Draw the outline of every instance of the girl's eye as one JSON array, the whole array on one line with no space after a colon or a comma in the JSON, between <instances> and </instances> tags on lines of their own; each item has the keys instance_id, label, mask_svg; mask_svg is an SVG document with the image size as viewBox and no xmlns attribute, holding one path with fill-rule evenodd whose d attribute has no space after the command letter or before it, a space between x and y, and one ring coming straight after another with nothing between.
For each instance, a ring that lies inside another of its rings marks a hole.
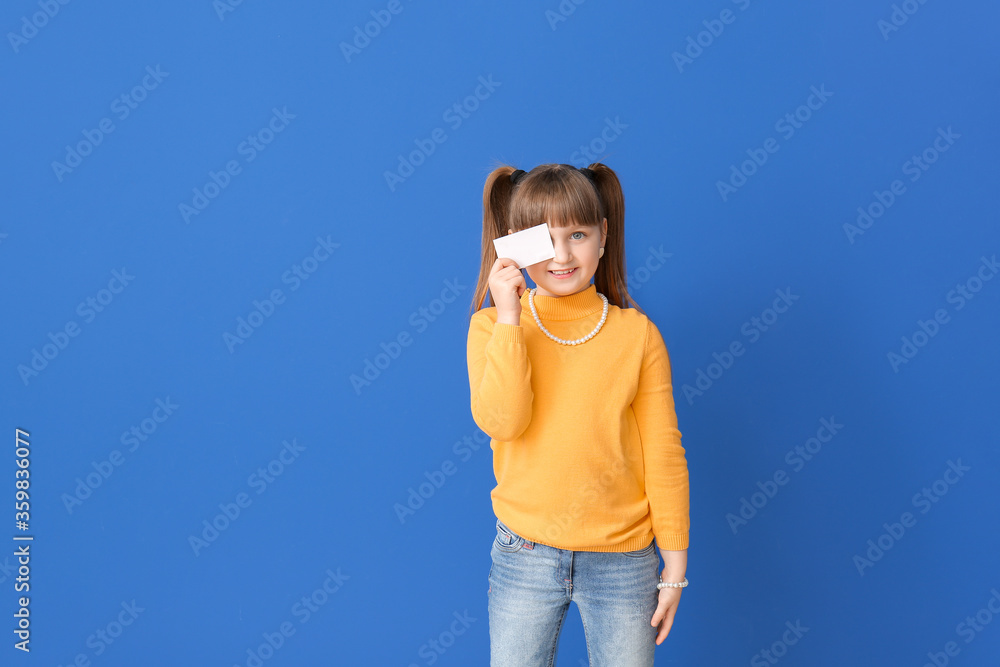
<instances>
[{"instance_id":1,"label":"girl's eye","mask_svg":"<svg viewBox=\"0 0 1000 667\"><path fill-rule=\"evenodd\" d=\"M579 231L575 232L571 235L571 238L580 233L581 237L575 240L583 240L581 239L587 235L583 232Z\"/></svg>"}]
</instances>

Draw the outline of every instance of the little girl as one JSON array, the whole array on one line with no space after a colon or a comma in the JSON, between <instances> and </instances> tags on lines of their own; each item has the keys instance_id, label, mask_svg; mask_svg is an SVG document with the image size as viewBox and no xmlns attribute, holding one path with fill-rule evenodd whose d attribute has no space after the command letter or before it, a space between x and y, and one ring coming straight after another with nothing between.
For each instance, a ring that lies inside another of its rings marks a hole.
<instances>
[{"instance_id":1,"label":"little girl","mask_svg":"<svg viewBox=\"0 0 1000 667\"><path fill-rule=\"evenodd\" d=\"M675 413L669 356L659 330L627 293L624 258L624 200L618 177L612 169L597 162L582 170L565 164L543 164L528 172L501 165L488 176L484 190L483 257L470 320L467 354L473 419L490 438L496 484L490 494L497 519L488 591L491 667L552 667L560 633L571 600L576 602L582 618L591 667L652 667L655 647L669 634L686 578L689 519L688 468ZM508 258L497 258L492 239L546 222L556 256L523 268ZM526 269L536 287L528 290L521 269ZM661 574L654 539L666 564ZM493 306L482 309L488 287Z\"/></svg>"}]
</instances>

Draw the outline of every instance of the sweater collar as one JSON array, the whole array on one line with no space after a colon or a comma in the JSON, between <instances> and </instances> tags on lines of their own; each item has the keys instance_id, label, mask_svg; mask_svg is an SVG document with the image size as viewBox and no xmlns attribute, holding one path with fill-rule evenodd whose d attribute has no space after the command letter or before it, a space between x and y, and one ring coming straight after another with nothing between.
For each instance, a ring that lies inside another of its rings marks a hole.
<instances>
[{"instance_id":1,"label":"sweater collar","mask_svg":"<svg viewBox=\"0 0 1000 667\"><path fill-rule=\"evenodd\" d=\"M534 305L540 319L544 320L571 320L580 319L597 312L603 312L603 302L597 293L595 284L591 283L586 289L568 296L543 296L536 294L533 299ZM530 315L531 311L528 299L528 289L521 296L523 312Z\"/></svg>"}]
</instances>

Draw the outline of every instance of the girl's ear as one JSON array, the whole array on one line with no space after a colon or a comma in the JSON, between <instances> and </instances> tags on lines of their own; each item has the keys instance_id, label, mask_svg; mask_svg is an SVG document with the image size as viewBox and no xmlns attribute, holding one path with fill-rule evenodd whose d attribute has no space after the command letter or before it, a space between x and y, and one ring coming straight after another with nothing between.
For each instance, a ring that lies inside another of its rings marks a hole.
<instances>
[{"instance_id":1,"label":"girl's ear","mask_svg":"<svg viewBox=\"0 0 1000 667\"><path fill-rule=\"evenodd\" d=\"M512 230L508 230L508 235L512 234L513 233L515 232L511 229Z\"/></svg>"}]
</instances>

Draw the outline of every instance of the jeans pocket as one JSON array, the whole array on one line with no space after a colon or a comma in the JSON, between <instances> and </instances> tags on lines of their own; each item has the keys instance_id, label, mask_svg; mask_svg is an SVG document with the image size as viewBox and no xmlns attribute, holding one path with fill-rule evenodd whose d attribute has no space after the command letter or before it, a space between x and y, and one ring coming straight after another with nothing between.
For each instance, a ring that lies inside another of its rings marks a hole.
<instances>
[{"instance_id":1,"label":"jeans pocket","mask_svg":"<svg viewBox=\"0 0 1000 667\"><path fill-rule=\"evenodd\" d=\"M518 551L524 545L524 539L516 534L508 528L498 519L496 526L496 535L494 544L498 550L510 553Z\"/></svg>"},{"instance_id":2,"label":"jeans pocket","mask_svg":"<svg viewBox=\"0 0 1000 667\"><path fill-rule=\"evenodd\" d=\"M643 549L632 551L622 552L624 556L635 558L645 558L654 553L655 541L651 541L649 545Z\"/></svg>"}]
</instances>

